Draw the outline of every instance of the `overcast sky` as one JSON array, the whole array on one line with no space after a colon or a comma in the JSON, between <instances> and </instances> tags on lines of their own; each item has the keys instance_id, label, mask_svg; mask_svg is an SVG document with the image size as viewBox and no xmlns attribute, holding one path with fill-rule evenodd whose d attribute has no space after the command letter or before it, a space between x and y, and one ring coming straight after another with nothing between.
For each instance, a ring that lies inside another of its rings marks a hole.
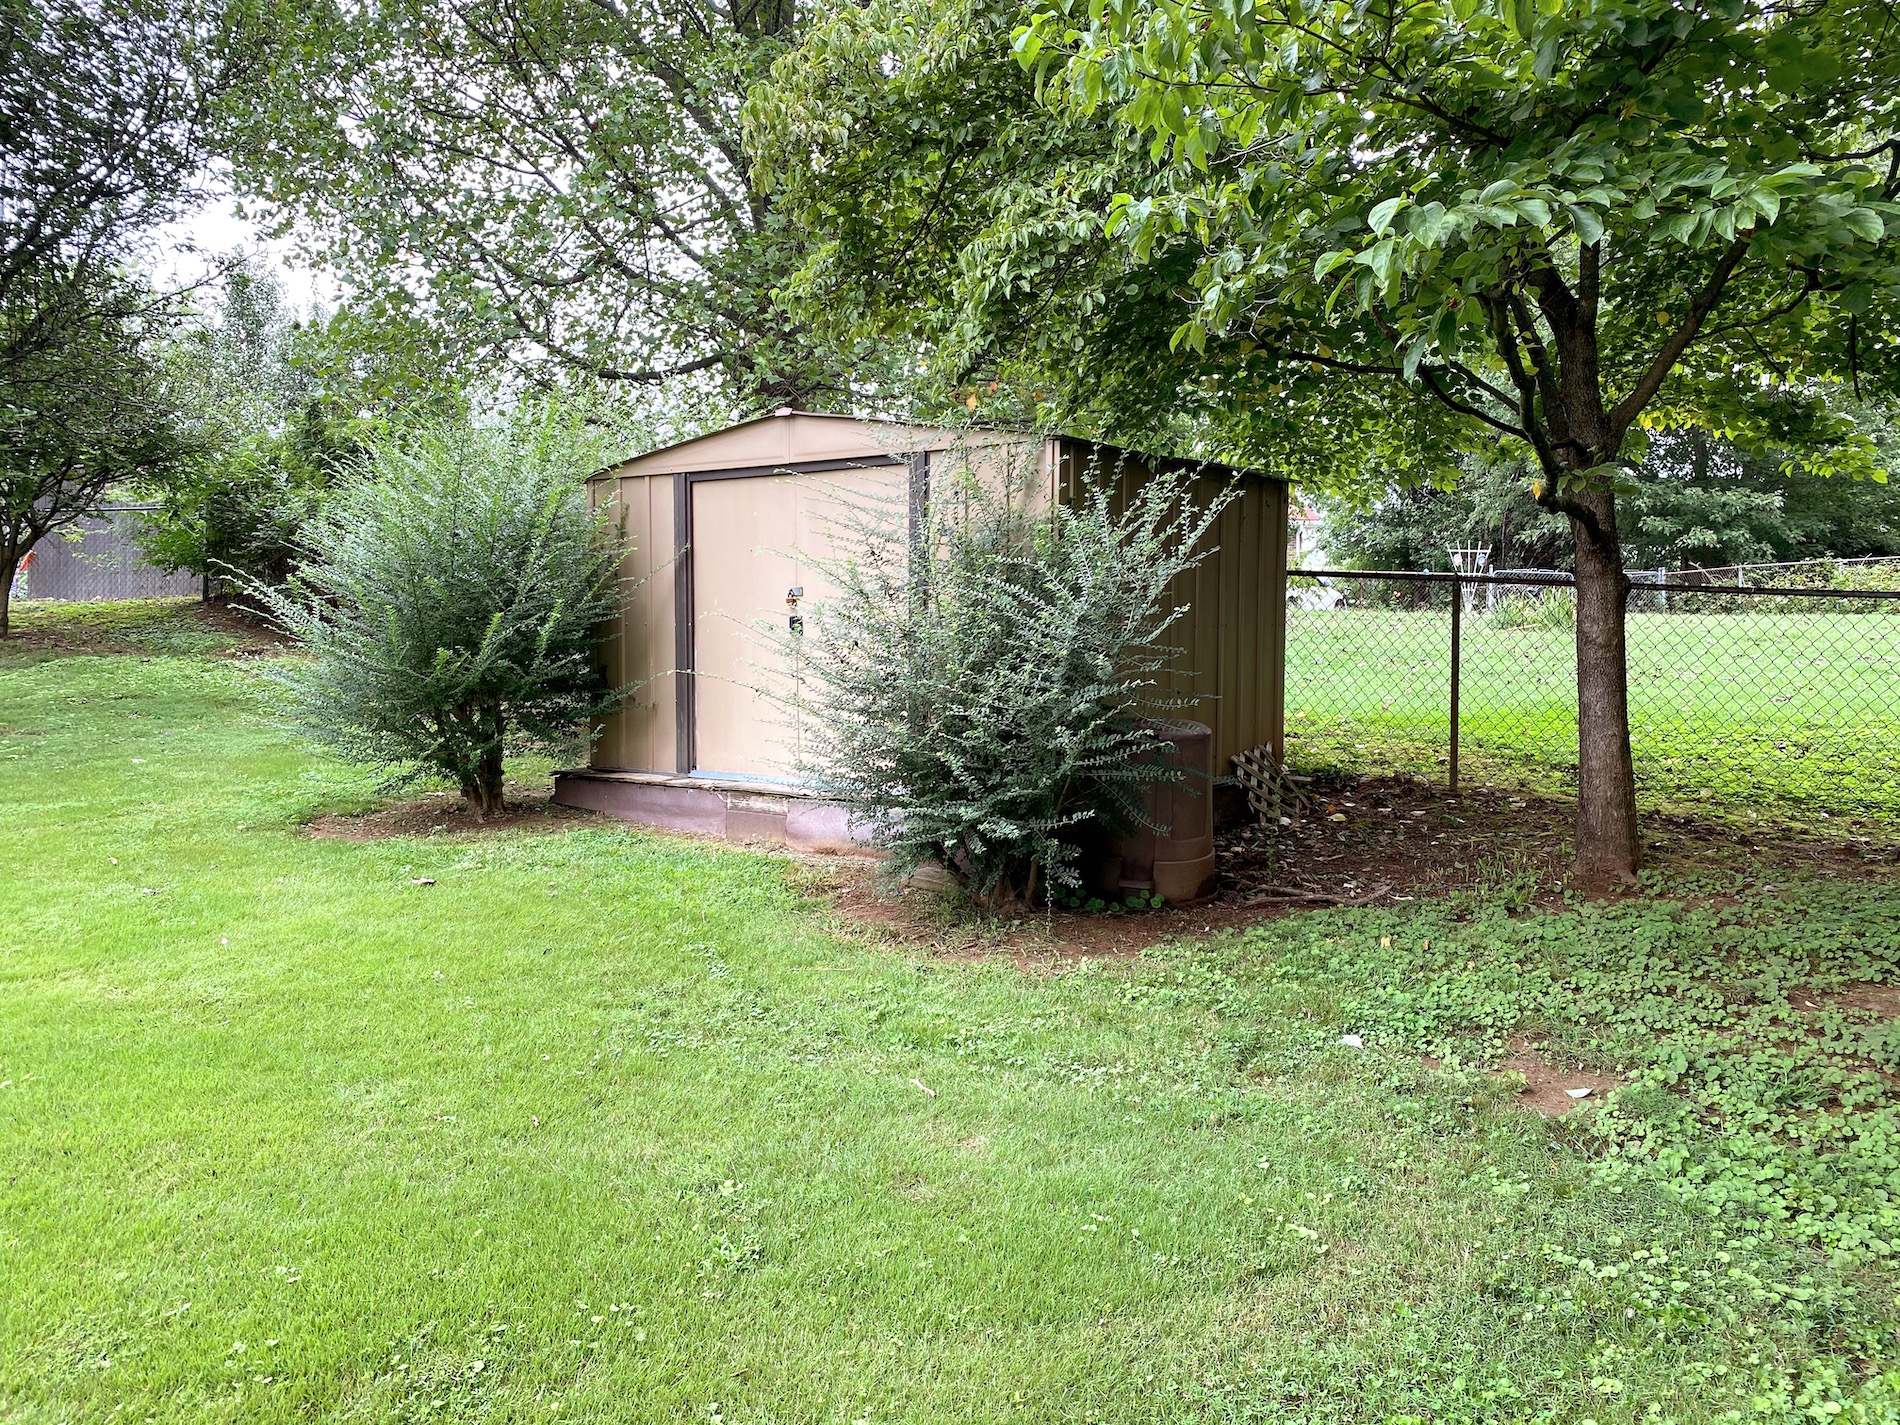
<instances>
[{"instance_id":1,"label":"overcast sky","mask_svg":"<svg viewBox=\"0 0 1900 1425\"><path fill-rule=\"evenodd\" d=\"M237 201L222 182L214 181L212 198L196 214L159 233L158 279L163 282L189 282L203 275L209 264L238 248L261 255L274 264L288 300L300 316L307 316L315 303L335 304L336 286L326 275L297 262L291 242L268 238L255 223L237 214Z\"/></svg>"}]
</instances>

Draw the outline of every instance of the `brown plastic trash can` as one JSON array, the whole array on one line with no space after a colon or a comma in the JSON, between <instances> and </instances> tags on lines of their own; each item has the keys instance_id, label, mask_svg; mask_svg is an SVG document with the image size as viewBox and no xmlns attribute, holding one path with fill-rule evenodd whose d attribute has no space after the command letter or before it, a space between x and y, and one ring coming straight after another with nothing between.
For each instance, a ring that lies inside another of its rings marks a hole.
<instances>
[{"instance_id":1,"label":"brown plastic trash can","mask_svg":"<svg viewBox=\"0 0 1900 1425\"><path fill-rule=\"evenodd\" d=\"M1172 905L1204 899L1215 891L1211 728L1197 722L1156 720L1150 725L1172 746L1165 759L1186 773L1179 780L1154 784L1148 795L1148 813L1154 829L1142 828L1119 839L1104 868L1116 877L1120 894L1157 893Z\"/></svg>"}]
</instances>

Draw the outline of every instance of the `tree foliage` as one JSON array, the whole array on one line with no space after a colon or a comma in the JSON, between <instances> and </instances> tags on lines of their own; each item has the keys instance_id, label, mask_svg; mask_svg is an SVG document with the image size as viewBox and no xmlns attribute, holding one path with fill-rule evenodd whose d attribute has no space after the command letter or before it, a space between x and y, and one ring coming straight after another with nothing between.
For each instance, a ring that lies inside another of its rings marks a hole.
<instances>
[{"instance_id":1,"label":"tree foliage","mask_svg":"<svg viewBox=\"0 0 1900 1425\"><path fill-rule=\"evenodd\" d=\"M186 407L188 428L201 453L188 474L165 490L143 529L143 543L154 564L217 578L283 583L297 556L299 535L343 470L365 453L371 438L424 418L448 419L466 413L455 370L429 364L403 331L377 330L352 308L298 319L273 268L255 257L239 255L228 261L214 297L187 321L165 351L165 366Z\"/></svg>"},{"instance_id":2,"label":"tree foliage","mask_svg":"<svg viewBox=\"0 0 1900 1425\"><path fill-rule=\"evenodd\" d=\"M1634 568L1674 568L1900 555L1900 489L1884 411L1861 412L1855 431L1870 441L1886 480L1851 481L1803 469L1800 453L1739 446L1699 430L1657 432L1650 440L1637 476L1622 495L1627 527L1628 564Z\"/></svg>"},{"instance_id":3,"label":"tree foliage","mask_svg":"<svg viewBox=\"0 0 1900 1425\"><path fill-rule=\"evenodd\" d=\"M1753 449L1694 429L1654 433L1634 474L1619 487L1619 511L1626 565L1634 569L1668 569L1900 555L1900 480L1854 482L1801 469L1799 452ZM1465 459L1462 473L1451 485L1394 486L1368 501L1329 500L1326 542L1335 559L1363 568L1449 569L1448 546L1489 546L1495 568L1569 568L1573 548L1566 522L1533 500L1526 455L1508 450ZM1884 410L1855 412L1856 428L1873 440L1882 469L1892 470L1895 454Z\"/></svg>"},{"instance_id":4,"label":"tree foliage","mask_svg":"<svg viewBox=\"0 0 1900 1425\"><path fill-rule=\"evenodd\" d=\"M1458 478L1450 484L1396 484L1368 498L1324 500L1326 563L1347 568L1448 571L1453 567L1448 550L1457 547L1489 547L1496 568L1564 567L1569 554L1569 534L1562 521L1537 506L1524 487L1523 459L1507 456L1490 460L1468 457Z\"/></svg>"},{"instance_id":5,"label":"tree foliage","mask_svg":"<svg viewBox=\"0 0 1900 1425\"><path fill-rule=\"evenodd\" d=\"M1038 514L1014 481L949 464L934 474L930 515L922 529L912 530L904 511L863 510L827 571L839 591L815 611L815 637L785 640L800 672L809 777L861 817L890 854L886 870L899 879L933 862L987 908L1037 902L1056 891L1082 889L1082 844L1143 823L1146 789L1176 772L1159 760L1164 744L1143 717L1181 706L1159 687L1158 675L1175 654L1166 637L1184 611L1170 597L1170 584L1199 561L1197 547L1226 499L1195 501L1189 476L1156 476L1124 501L1116 497L1114 471L1101 468L1072 504Z\"/></svg>"},{"instance_id":6,"label":"tree foliage","mask_svg":"<svg viewBox=\"0 0 1900 1425\"><path fill-rule=\"evenodd\" d=\"M488 361L539 379L579 376L640 384L699 377L713 381L743 408L840 398L850 379L850 356L820 346L772 300L804 241L753 186L736 111L747 87L786 46L796 20L790 0L461 0L277 1L256 6L255 29L274 58L270 71L232 107L230 137L242 185L352 285L365 304L486 353Z\"/></svg>"},{"instance_id":7,"label":"tree foliage","mask_svg":"<svg viewBox=\"0 0 1900 1425\"><path fill-rule=\"evenodd\" d=\"M1019 9L985 0L873 0L824 14L752 90L744 112L757 172L789 219L811 231L811 247L783 295L819 332L840 343L882 340L918 352L899 394L926 418L948 408L996 424L1058 428L1143 448L1222 458L1328 485L1378 480L1394 469L1448 470L1453 456L1446 426L1428 406L1395 403L1385 384L1335 381L1322 404L1309 393L1242 400L1220 362L1169 341L1200 251L1185 233L1138 256L1104 229L1103 217L1118 192L1143 192L1167 176L1138 137L1114 125L1045 104L1008 47Z\"/></svg>"},{"instance_id":8,"label":"tree foliage","mask_svg":"<svg viewBox=\"0 0 1900 1425\"><path fill-rule=\"evenodd\" d=\"M598 658L599 629L618 605L617 544L603 518L589 511L580 483L598 463L598 447L569 420L542 414L522 417L509 429L440 424L381 440L300 535L303 558L287 587L252 581L246 590L266 616L297 641L308 657L282 666L275 673L296 716L318 740L349 759L387 769L394 784L437 773L458 787L478 818L504 809L504 755L528 747L590 739L619 695L605 683Z\"/></svg>"},{"instance_id":9,"label":"tree foliage","mask_svg":"<svg viewBox=\"0 0 1900 1425\"><path fill-rule=\"evenodd\" d=\"M1175 180L1168 193L1117 201L1114 217L1138 251L1183 232L1202 249L1178 343L1246 348L1231 354L1299 378L1356 368L1409 381L1530 444L1554 485L1599 479L1642 416L1743 427L1772 417L1759 398L1764 374L1780 386L1863 373L1891 383L1895 332L1894 77L1900 69L1884 6L1854 3L1785 7L1730 0L1690 7L1615 0L1556 9L1531 3L1273 4L1235 8L1127 0L1097 10L1043 8L1018 49L1085 110L1108 107L1144 134Z\"/></svg>"},{"instance_id":10,"label":"tree foliage","mask_svg":"<svg viewBox=\"0 0 1900 1425\"><path fill-rule=\"evenodd\" d=\"M245 57L214 6L201 0L122 0L103 6L76 0L0 0L0 70L9 78L0 95L0 299L42 289L48 271L91 276L120 267L133 243L185 211L195 200L209 150L209 120L217 103L244 71Z\"/></svg>"},{"instance_id":11,"label":"tree foliage","mask_svg":"<svg viewBox=\"0 0 1900 1425\"><path fill-rule=\"evenodd\" d=\"M53 279L42 285L20 283L0 304L0 504L0 638L8 634L10 589L18 566L41 539L87 515L113 493L159 494L187 473L197 452L185 432L175 390L165 378L158 350L164 318L153 292L132 280L101 276L88 281ZM58 335L41 340L31 329L56 326Z\"/></svg>"}]
</instances>

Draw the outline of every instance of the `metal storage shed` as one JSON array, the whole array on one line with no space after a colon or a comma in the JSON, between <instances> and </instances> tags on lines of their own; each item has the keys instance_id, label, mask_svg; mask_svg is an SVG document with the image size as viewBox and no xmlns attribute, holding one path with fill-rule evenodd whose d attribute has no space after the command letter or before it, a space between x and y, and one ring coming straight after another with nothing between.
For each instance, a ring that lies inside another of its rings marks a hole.
<instances>
[{"instance_id":1,"label":"metal storage shed","mask_svg":"<svg viewBox=\"0 0 1900 1425\"><path fill-rule=\"evenodd\" d=\"M773 661L756 626L825 596L821 570L839 503L866 500L902 502L915 514L929 498L933 461L1004 462L1031 472L1036 498L1065 499L1094 464L1131 483L1146 479L1158 460L1070 438L940 429L839 416L783 411L626 461L594 475L589 489L596 506L614 505L627 535L626 598L605 650L612 679L642 686L607 723L587 767L558 774L555 800L671 829L829 849L855 842L843 811L792 780L798 730L758 687ZM1234 754L1266 744L1281 753L1288 489L1280 479L1219 466L1199 466L1209 492L1238 476L1241 493L1223 512L1210 539L1216 549L1184 582L1176 597L1191 610L1174 634L1184 653L1173 673L1175 690L1197 700L1192 715L1213 728L1214 768L1225 772Z\"/></svg>"}]
</instances>

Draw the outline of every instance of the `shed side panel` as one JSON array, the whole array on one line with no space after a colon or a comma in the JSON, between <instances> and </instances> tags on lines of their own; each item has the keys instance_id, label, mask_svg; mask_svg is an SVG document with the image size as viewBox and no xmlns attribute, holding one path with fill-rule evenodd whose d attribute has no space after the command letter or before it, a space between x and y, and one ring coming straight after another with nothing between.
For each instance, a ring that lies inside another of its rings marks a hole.
<instances>
[{"instance_id":1,"label":"shed side panel","mask_svg":"<svg viewBox=\"0 0 1900 1425\"><path fill-rule=\"evenodd\" d=\"M1216 625L1218 656L1215 738L1218 775L1228 775L1231 752L1247 735L1257 711L1250 700L1243 673L1243 647L1257 640L1257 618L1240 597L1243 573L1255 551L1247 542L1245 510L1257 501L1257 482L1250 482L1222 512L1215 531L1218 549L1211 562L1217 588Z\"/></svg>"},{"instance_id":2,"label":"shed side panel","mask_svg":"<svg viewBox=\"0 0 1900 1425\"><path fill-rule=\"evenodd\" d=\"M1172 582L1165 596L1170 604L1187 610L1169 630L1165 639L1180 651L1157 678L1160 700L1179 697L1187 706L1161 710L1165 715L1199 720L1214 730L1217 753L1227 736L1222 722L1232 718L1221 697L1221 642L1224 606L1221 601L1221 553L1217 552ZM1077 442L1062 441L1056 491L1065 504L1076 500L1089 478L1111 473L1115 484L1111 507L1118 515L1153 474L1149 464L1130 453L1102 451ZM1212 499L1225 484L1219 478L1196 479L1192 488L1196 499ZM1208 535L1204 548L1222 544L1228 529L1224 521ZM1097 466L1103 460L1114 461L1113 466Z\"/></svg>"},{"instance_id":3,"label":"shed side panel","mask_svg":"<svg viewBox=\"0 0 1900 1425\"><path fill-rule=\"evenodd\" d=\"M1217 775L1227 775L1234 754L1279 739L1281 674L1285 488L1280 482L1248 478L1206 538L1207 555L1197 570L1179 580L1170 597L1191 607L1171 636L1182 651L1165 681L1169 691L1194 703L1185 713L1213 729ZM1226 486L1223 478L1207 477L1196 482L1195 495L1210 501Z\"/></svg>"},{"instance_id":4,"label":"shed side panel","mask_svg":"<svg viewBox=\"0 0 1900 1425\"><path fill-rule=\"evenodd\" d=\"M613 486L625 542L621 566L621 614L604 650L610 677L618 684L638 684L608 722L591 758L595 767L628 770L672 770L674 755L674 626L672 482L669 478L636 476L618 479Z\"/></svg>"},{"instance_id":5,"label":"shed side panel","mask_svg":"<svg viewBox=\"0 0 1900 1425\"><path fill-rule=\"evenodd\" d=\"M1220 521L1203 538L1214 550L1194 569L1194 616L1191 621L1192 640L1185 642L1190 654L1193 677L1192 690L1201 700L1197 718L1212 728L1217 776L1226 774L1227 743L1221 697L1220 625L1225 611L1220 601L1220 569L1224 559L1219 549ZM1195 481L1197 499L1212 482Z\"/></svg>"},{"instance_id":6,"label":"shed side panel","mask_svg":"<svg viewBox=\"0 0 1900 1425\"><path fill-rule=\"evenodd\" d=\"M1251 748L1268 744L1279 757L1284 654L1284 606L1287 492L1285 482L1261 481L1248 490L1249 519L1244 565L1236 596L1236 607L1246 626L1246 644L1255 657L1236 680L1236 699L1244 701L1249 713L1243 730L1221 755L1228 757Z\"/></svg>"}]
</instances>

